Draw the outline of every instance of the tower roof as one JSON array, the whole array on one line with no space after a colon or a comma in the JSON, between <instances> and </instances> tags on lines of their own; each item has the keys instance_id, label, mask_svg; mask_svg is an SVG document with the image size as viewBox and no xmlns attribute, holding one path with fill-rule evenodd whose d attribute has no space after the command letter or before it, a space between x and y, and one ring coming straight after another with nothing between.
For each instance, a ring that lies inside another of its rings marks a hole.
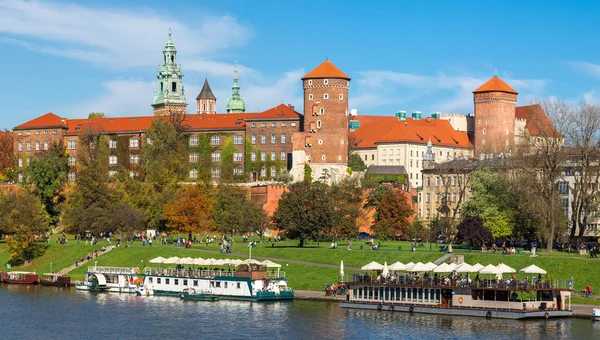
<instances>
[{"instance_id":1,"label":"tower roof","mask_svg":"<svg viewBox=\"0 0 600 340\"><path fill-rule=\"evenodd\" d=\"M308 79L321 78L339 78L343 79L350 80L350 78L332 63L327 59L314 69L305 75L302 80Z\"/></svg>"},{"instance_id":2,"label":"tower roof","mask_svg":"<svg viewBox=\"0 0 600 340\"><path fill-rule=\"evenodd\" d=\"M211 89L207 79L206 78L203 86L199 94L196 99L196 100L205 99L216 100L216 98Z\"/></svg>"},{"instance_id":3,"label":"tower roof","mask_svg":"<svg viewBox=\"0 0 600 340\"><path fill-rule=\"evenodd\" d=\"M492 77L492 78L475 90L474 89L473 93L494 92L504 92L514 94L518 94L517 92L497 76Z\"/></svg>"}]
</instances>

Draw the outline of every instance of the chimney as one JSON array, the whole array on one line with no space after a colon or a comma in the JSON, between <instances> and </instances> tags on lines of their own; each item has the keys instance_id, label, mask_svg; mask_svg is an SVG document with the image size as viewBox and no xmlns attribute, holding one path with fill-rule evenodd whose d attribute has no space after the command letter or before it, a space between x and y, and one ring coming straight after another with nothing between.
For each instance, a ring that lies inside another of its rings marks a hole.
<instances>
[{"instance_id":1,"label":"chimney","mask_svg":"<svg viewBox=\"0 0 600 340\"><path fill-rule=\"evenodd\" d=\"M442 112L435 111L437 112L433 112L431 116L434 119L440 119L441 113Z\"/></svg>"},{"instance_id":2,"label":"chimney","mask_svg":"<svg viewBox=\"0 0 600 340\"><path fill-rule=\"evenodd\" d=\"M406 111L400 110L396 112L396 117L401 121L405 121L406 119Z\"/></svg>"},{"instance_id":3,"label":"chimney","mask_svg":"<svg viewBox=\"0 0 600 340\"><path fill-rule=\"evenodd\" d=\"M421 118L422 112L420 111L413 111L412 114L412 118L415 120L420 120Z\"/></svg>"},{"instance_id":4,"label":"chimney","mask_svg":"<svg viewBox=\"0 0 600 340\"><path fill-rule=\"evenodd\" d=\"M288 107L292 109L293 111L295 107L293 105L289 104L288 103Z\"/></svg>"}]
</instances>

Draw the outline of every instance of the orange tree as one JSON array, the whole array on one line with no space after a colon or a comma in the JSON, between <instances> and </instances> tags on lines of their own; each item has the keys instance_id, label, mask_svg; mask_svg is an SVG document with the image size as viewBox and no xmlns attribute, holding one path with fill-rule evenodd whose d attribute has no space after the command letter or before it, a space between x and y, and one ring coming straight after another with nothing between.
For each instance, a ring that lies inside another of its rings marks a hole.
<instances>
[{"instance_id":1,"label":"orange tree","mask_svg":"<svg viewBox=\"0 0 600 340\"><path fill-rule=\"evenodd\" d=\"M190 240L193 233L198 233L202 231L208 231L213 229L213 223L211 219L212 211L212 202L202 190L197 186L192 186L184 188L179 192L175 201L166 204L164 208L163 218L165 219L168 227L176 232L188 233Z\"/></svg>"},{"instance_id":2,"label":"orange tree","mask_svg":"<svg viewBox=\"0 0 600 340\"><path fill-rule=\"evenodd\" d=\"M406 234L410 226L408 219L413 213L412 209L407 200L406 196L398 189L391 189L386 192L381 199L381 201L377 208L374 225L371 228L375 236L382 239L393 239L398 234Z\"/></svg>"}]
</instances>

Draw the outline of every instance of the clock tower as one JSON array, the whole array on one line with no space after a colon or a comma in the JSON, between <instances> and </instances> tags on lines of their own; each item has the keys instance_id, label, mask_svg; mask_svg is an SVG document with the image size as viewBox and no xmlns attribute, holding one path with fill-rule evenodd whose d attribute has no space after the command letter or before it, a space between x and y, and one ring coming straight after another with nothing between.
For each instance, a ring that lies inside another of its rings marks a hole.
<instances>
[{"instance_id":1,"label":"clock tower","mask_svg":"<svg viewBox=\"0 0 600 340\"><path fill-rule=\"evenodd\" d=\"M159 65L157 77L158 81L158 87L154 91L154 101L153 105L155 115L185 114L187 105L182 81L183 75L181 70L181 66L177 66L177 51L171 39L171 32L169 29L169 38L163 50L163 64Z\"/></svg>"}]
</instances>

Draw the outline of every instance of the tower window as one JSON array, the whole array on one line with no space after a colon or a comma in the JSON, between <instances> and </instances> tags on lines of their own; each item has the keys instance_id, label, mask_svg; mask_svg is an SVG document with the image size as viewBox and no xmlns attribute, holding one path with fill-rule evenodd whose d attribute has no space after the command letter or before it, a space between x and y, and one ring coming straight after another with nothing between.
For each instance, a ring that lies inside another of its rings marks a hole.
<instances>
[{"instance_id":1,"label":"tower window","mask_svg":"<svg viewBox=\"0 0 600 340\"><path fill-rule=\"evenodd\" d=\"M486 129L483 129L482 132L484 134L486 134Z\"/></svg>"},{"instance_id":2,"label":"tower window","mask_svg":"<svg viewBox=\"0 0 600 340\"><path fill-rule=\"evenodd\" d=\"M309 100L313 100L313 95L311 94L309 94Z\"/></svg>"},{"instance_id":3,"label":"tower window","mask_svg":"<svg viewBox=\"0 0 600 340\"><path fill-rule=\"evenodd\" d=\"M312 80L308 80L308 85L312 85Z\"/></svg>"},{"instance_id":4,"label":"tower window","mask_svg":"<svg viewBox=\"0 0 600 340\"><path fill-rule=\"evenodd\" d=\"M171 63L174 63L174 57L172 54L170 58L171 59Z\"/></svg>"},{"instance_id":5,"label":"tower window","mask_svg":"<svg viewBox=\"0 0 600 340\"><path fill-rule=\"evenodd\" d=\"M203 111L206 111L206 103L203 103Z\"/></svg>"},{"instance_id":6,"label":"tower window","mask_svg":"<svg viewBox=\"0 0 600 340\"><path fill-rule=\"evenodd\" d=\"M328 79L324 79L324 80L323 84L326 85L328 84Z\"/></svg>"},{"instance_id":7,"label":"tower window","mask_svg":"<svg viewBox=\"0 0 600 340\"><path fill-rule=\"evenodd\" d=\"M321 128L322 125L321 120L318 120L317 123L317 128Z\"/></svg>"},{"instance_id":8,"label":"tower window","mask_svg":"<svg viewBox=\"0 0 600 340\"><path fill-rule=\"evenodd\" d=\"M164 90L164 86L163 82L160 82L160 87L162 93Z\"/></svg>"},{"instance_id":9,"label":"tower window","mask_svg":"<svg viewBox=\"0 0 600 340\"><path fill-rule=\"evenodd\" d=\"M177 90L177 86L176 82L172 82L172 92L176 92Z\"/></svg>"},{"instance_id":10,"label":"tower window","mask_svg":"<svg viewBox=\"0 0 600 340\"><path fill-rule=\"evenodd\" d=\"M339 96L339 100L343 100L344 98L343 94L340 94Z\"/></svg>"},{"instance_id":11,"label":"tower window","mask_svg":"<svg viewBox=\"0 0 600 340\"><path fill-rule=\"evenodd\" d=\"M322 116L324 113L324 108L321 108L319 112Z\"/></svg>"},{"instance_id":12,"label":"tower window","mask_svg":"<svg viewBox=\"0 0 600 340\"><path fill-rule=\"evenodd\" d=\"M324 99L328 99L328 95L326 92L324 95Z\"/></svg>"},{"instance_id":13,"label":"tower window","mask_svg":"<svg viewBox=\"0 0 600 340\"><path fill-rule=\"evenodd\" d=\"M210 111L214 111L214 105L211 101L210 106Z\"/></svg>"}]
</instances>

